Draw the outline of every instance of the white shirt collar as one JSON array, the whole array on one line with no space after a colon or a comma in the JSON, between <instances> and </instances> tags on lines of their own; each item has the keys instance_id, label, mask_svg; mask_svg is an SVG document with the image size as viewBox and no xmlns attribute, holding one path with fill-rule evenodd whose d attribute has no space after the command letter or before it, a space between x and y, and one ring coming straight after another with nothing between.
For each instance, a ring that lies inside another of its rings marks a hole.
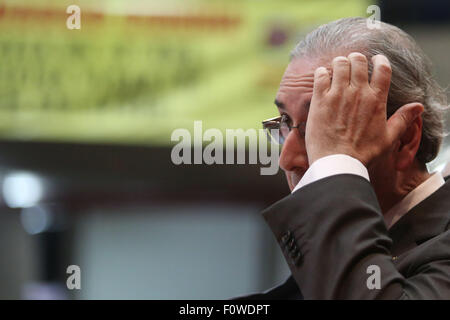
<instances>
[{"instance_id":1,"label":"white shirt collar","mask_svg":"<svg viewBox=\"0 0 450 320\"><path fill-rule=\"evenodd\" d=\"M435 172L426 180L409 193L398 203L387 212L384 216L385 223L389 230L398 220L415 206L428 197L442 186L445 182L440 172Z\"/></svg>"}]
</instances>

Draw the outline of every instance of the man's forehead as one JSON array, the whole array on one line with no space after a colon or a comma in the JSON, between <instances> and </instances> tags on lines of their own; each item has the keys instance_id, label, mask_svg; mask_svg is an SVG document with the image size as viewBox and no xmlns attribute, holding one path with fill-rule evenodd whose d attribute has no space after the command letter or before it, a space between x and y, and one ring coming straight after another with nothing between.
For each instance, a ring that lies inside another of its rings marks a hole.
<instances>
[{"instance_id":1,"label":"man's forehead","mask_svg":"<svg viewBox=\"0 0 450 320\"><path fill-rule=\"evenodd\" d=\"M311 80L310 78L313 78L315 69L318 67L317 62L310 59L302 58L297 58L290 62L287 67L283 76L282 81L293 81L306 79Z\"/></svg>"},{"instance_id":2,"label":"man's forehead","mask_svg":"<svg viewBox=\"0 0 450 320\"><path fill-rule=\"evenodd\" d=\"M318 59L306 58L297 58L291 61L287 67L281 80L277 94L276 101L283 105L290 104L292 100L296 101L303 96L311 96L314 88L314 72L318 67L323 66L327 68L330 73L333 73L326 57L316 58Z\"/></svg>"},{"instance_id":3,"label":"man's forehead","mask_svg":"<svg viewBox=\"0 0 450 320\"><path fill-rule=\"evenodd\" d=\"M280 83L280 87L312 87L314 80L314 72L311 72L300 74L293 72L286 72L283 77Z\"/></svg>"},{"instance_id":4,"label":"man's forehead","mask_svg":"<svg viewBox=\"0 0 450 320\"><path fill-rule=\"evenodd\" d=\"M276 105L282 109L284 105L291 104L291 100L295 101L298 100L299 96L312 94L314 82L314 71L316 67L311 61L300 59L296 59L289 64L282 78L276 98Z\"/></svg>"}]
</instances>

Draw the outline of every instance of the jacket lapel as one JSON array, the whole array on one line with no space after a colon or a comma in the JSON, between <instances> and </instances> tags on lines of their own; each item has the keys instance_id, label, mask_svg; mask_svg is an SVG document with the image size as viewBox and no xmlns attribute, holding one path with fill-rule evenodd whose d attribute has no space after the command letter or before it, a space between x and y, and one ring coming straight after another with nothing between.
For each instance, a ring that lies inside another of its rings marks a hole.
<instances>
[{"instance_id":1,"label":"jacket lapel","mask_svg":"<svg viewBox=\"0 0 450 320\"><path fill-rule=\"evenodd\" d=\"M448 229L450 221L450 181L448 180L443 186L413 208L406 214L387 232L393 241L393 245L391 251L393 255L398 255L420 244L425 241L438 235Z\"/></svg>"}]
</instances>

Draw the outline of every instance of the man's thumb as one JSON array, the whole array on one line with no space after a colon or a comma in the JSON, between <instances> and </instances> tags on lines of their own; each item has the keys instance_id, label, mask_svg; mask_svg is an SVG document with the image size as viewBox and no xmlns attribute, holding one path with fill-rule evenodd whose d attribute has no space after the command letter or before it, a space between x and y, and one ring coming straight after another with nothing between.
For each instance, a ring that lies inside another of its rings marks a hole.
<instances>
[{"instance_id":1,"label":"man's thumb","mask_svg":"<svg viewBox=\"0 0 450 320\"><path fill-rule=\"evenodd\" d=\"M392 143L393 142L398 139L402 136L417 117L421 115L424 110L424 107L421 103L415 102L401 106L388 120L387 123L387 127L389 139Z\"/></svg>"}]
</instances>

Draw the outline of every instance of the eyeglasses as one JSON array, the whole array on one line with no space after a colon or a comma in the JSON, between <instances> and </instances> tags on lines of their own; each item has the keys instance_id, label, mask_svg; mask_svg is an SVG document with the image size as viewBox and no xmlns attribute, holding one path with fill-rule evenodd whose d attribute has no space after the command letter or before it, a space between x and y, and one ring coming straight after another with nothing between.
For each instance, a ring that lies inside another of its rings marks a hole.
<instances>
[{"instance_id":1,"label":"eyeglasses","mask_svg":"<svg viewBox=\"0 0 450 320\"><path fill-rule=\"evenodd\" d=\"M286 139L289 133L293 128L297 128L301 136L304 137L305 131L306 123L302 123L296 126L289 125L289 118L285 115L281 115L283 116L276 117L269 119L263 121L262 123L263 127L267 134L269 139L270 139L276 143L282 145Z\"/></svg>"}]
</instances>

